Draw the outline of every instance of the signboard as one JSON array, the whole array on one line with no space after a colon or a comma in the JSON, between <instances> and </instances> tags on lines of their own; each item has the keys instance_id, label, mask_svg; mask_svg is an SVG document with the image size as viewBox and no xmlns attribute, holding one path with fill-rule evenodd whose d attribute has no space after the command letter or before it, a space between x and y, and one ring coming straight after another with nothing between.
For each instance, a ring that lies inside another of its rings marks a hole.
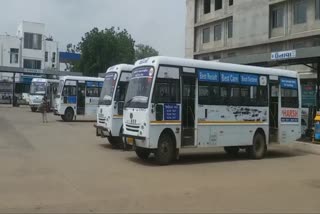
<instances>
[{"instance_id":1,"label":"signboard","mask_svg":"<svg viewBox=\"0 0 320 214\"><path fill-rule=\"evenodd\" d=\"M198 75L199 82L200 81L209 82L219 82L219 72L215 71L205 70L199 70Z\"/></svg>"},{"instance_id":2,"label":"signboard","mask_svg":"<svg viewBox=\"0 0 320 214\"><path fill-rule=\"evenodd\" d=\"M301 83L301 87L302 101L302 106L305 107L309 107L316 106L316 86L315 82L311 82L311 81L309 82Z\"/></svg>"},{"instance_id":3,"label":"signboard","mask_svg":"<svg viewBox=\"0 0 320 214\"><path fill-rule=\"evenodd\" d=\"M280 80L280 84L282 88L291 89L296 89L298 88L297 79L285 78L281 78Z\"/></svg>"},{"instance_id":4,"label":"signboard","mask_svg":"<svg viewBox=\"0 0 320 214\"><path fill-rule=\"evenodd\" d=\"M298 123L299 121L299 114L298 109L282 109L281 112L281 122L284 123Z\"/></svg>"},{"instance_id":5,"label":"signboard","mask_svg":"<svg viewBox=\"0 0 320 214\"><path fill-rule=\"evenodd\" d=\"M288 51L276 52L271 53L271 60L283 60L285 59L296 58L296 50L292 50Z\"/></svg>"},{"instance_id":6,"label":"signboard","mask_svg":"<svg viewBox=\"0 0 320 214\"><path fill-rule=\"evenodd\" d=\"M179 120L180 118L180 106L177 104L164 104L164 120Z\"/></svg>"},{"instance_id":7,"label":"signboard","mask_svg":"<svg viewBox=\"0 0 320 214\"><path fill-rule=\"evenodd\" d=\"M148 67L149 68L141 68L137 69L132 72L132 78L150 77L154 76L153 75L153 69Z\"/></svg>"},{"instance_id":8,"label":"signboard","mask_svg":"<svg viewBox=\"0 0 320 214\"><path fill-rule=\"evenodd\" d=\"M101 83L100 85L99 82L95 82L94 81L90 82L87 82L86 85L89 89L90 88L101 87ZM103 83L102 84L103 86Z\"/></svg>"},{"instance_id":9,"label":"signboard","mask_svg":"<svg viewBox=\"0 0 320 214\"><path fill-rule=\"evenodd\" d=\"M221 83L223 83L238 84L240 81L240 75L237 73L225 72L221 72L220 75Z\"/></svg>"},{"instance_id":10,"label":"signboard","mask_svg":"<svg viewBox=\"0 0 320 214\"><path fill-rule=\"evenodd\" d=\"M259 85L259 77L258 75L246 74L241 74L240 77L240 81L242 85L256 86Z\"/></svg>"}]
</instances>

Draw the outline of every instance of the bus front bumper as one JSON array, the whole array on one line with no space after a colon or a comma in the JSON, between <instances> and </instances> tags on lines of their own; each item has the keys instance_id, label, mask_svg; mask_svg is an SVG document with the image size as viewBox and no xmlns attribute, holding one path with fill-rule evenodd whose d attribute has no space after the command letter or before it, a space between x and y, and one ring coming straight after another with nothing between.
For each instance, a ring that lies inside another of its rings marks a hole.
<instances>
[{"instance_id":1,"label":"bus front bumper","mask_svg":"<svg viewBox=\"0 0 320 214\"><path fill-rule=\"evenodd\" d=\"M96 136L99 136L103 138L110 137L112 136L110 131L106 128L97 124L94 124L94 126L96 129Z\"/></svg>"}]
</instances>

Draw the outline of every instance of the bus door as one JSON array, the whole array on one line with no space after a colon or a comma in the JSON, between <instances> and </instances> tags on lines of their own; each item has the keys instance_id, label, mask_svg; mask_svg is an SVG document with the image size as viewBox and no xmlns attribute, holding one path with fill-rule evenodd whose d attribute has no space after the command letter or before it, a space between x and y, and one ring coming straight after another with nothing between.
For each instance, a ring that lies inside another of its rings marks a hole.
<instances>
[{"instance_id":1,"label":"bus door","mask_svg":"<svg viewBox=\"0 0 320 214\"><path fill-rule=\"evenodd\" d=\"M269 126L270 142L279 142L279 81L277 80L270 80L269 89Z\"/></svg>"},{"instance_id":2,"label":"bus door","mask_svg":"<svg viewBox=\"0 0 320 214\"><path fill-rule=\"evenodd\" d=\"M291 143L295 141L301 137L301 118L299 92L299 88L298 79L285 77L281 77L280 80L279 106L279 143L284 144Z\"/></svg>"},{"instance_id":3,"label":"bus door","mask_svg":"<svg viewBox=\"0 0 320 214\"><path fill-rule=\"evenodd\" d=\"M86 87L85 82L80 82L79 80L78 84L78 88L77 97L78 97L77 102L77 115L84 115L85 113L85 95Z\"/></svg>"},{"instance_id":4,"label":"bus door","mask_svg":"<svg viewBox=\"0 0 320 214\"><path fill-rule=\"evenodd\" d=\"M182 123L181 121L182 127L182 141L181 143L182 147L191 146L195 146L195 102L196 78L195 74L183 74L181 78L182 84Z\"/></svg>"}]
</instances>

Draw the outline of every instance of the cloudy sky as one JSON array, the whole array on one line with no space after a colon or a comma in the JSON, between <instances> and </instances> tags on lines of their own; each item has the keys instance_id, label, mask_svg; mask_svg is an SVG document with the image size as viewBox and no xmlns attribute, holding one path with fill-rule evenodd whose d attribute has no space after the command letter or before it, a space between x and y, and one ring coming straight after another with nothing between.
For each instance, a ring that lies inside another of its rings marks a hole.
<instances>
[{"instance_id":1,"label":"cloudy sky","mask_svg":"<svg viewBox=\"0 0 320 214\"><path fill-rule=\"evenodd\" d=\"M54 39L60 42L63 49L67 43L78 43L84 33L89 31L94 27L102 28L114 26L118 26L121 28L126 28L136 41L136 43L148 44L159 50L161 55L176 56L184 57L185 25L185 15L186 11L185 4L185 0L0 0L1 7L0 18L0 35L6 32L11 35L15 35L18 23L23 20L28 21L41 22L46 24L46 31L48 35L52 35Z\"/></svg>"}]
</instances>

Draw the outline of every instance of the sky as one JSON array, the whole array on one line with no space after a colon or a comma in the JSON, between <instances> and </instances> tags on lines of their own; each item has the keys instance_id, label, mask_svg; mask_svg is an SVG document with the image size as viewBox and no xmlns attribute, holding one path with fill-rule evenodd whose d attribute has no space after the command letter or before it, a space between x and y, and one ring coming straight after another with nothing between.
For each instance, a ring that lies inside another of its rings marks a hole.
<instances>
[{"instance_id":1,"label":"sky","mask_svg":"<svg viewBox=\"0 0 320 214\"><path fill-rule=\"evenodd\" d=\"M22 21L28 21L45 23L47 36L52 35L54 39L59 42L60 49L65 49L66 44L70 43L77 44L85 33L96 27L100 29L109 28L113 26L127 29L137 43L141 43L149 45L160 51L160 55L184 57L185 33L185 27L186 7L185 0L0 0L1 9L0 16L0 34L16 35L18 24Z\"/></svg>"}]
</instances>

